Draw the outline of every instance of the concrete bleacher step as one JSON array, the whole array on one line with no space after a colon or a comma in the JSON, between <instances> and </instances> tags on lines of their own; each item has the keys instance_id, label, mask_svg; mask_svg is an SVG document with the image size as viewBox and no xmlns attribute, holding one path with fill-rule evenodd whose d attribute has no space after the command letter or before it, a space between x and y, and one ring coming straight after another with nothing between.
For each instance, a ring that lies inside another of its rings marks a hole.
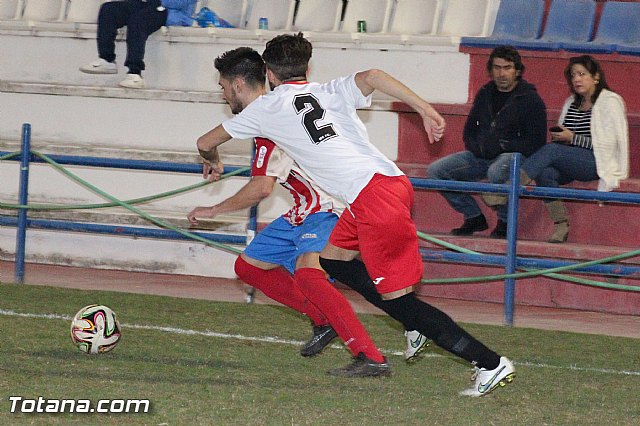
<instances>
[{"instance_id":1,"label":"concrete bleacher step","mask_svg":"<svg viewBox=\"0 0 640 426\"><path fill-rule=\"evenodd\" d=\"M87 223L157 229L158 227L145 218L118 206L93 210L82 209L74 210L33 210L28 213L28 219L43 219L55 221L65 221L77 223ZM246 233L247 219L240 215L227 215L219 216L214 219L206 219L200 220L198 226L191 226L186 217L187 211L180 214L163 210L157 210L136 206L140 210L157 220L189 232L203 232L242 235ZM0 209L0 213L11 216L14 211Z\"/></svg>"},{"instance_id":2,"label":"concrete bleacher step","mask_svg":"<svg viewBox=\"0 0 640 426\"><path fill-rule=\"evenodd\" d=\"M556 307L623 314L640 315L640 291L619 290L567 282L557 279L540 276L516 280L515 295L515 304L537 306ZM622 254L632 250L613 246L600 246L584 244L552 244L544 242L518 240L517 253L519 257L541 258L579 262L584 262ZM504 281L491 281L491 282L444 284L425 284L419 288L420 295L465 300L473 300L500 303L504 302ZM423 278L428 279L468 277L504 274L504 267L426 261ZM507 242L486 237L456 237L442 234L433 236L452 244L481 253L505 255ZM572 276L600 282L640 287L639 277L608 277L573 273L566 273ZM619 262L631 266L640 266L640 259L634 258ZM436 249L441 248L430 243L422 243L425 248Z\"/></svg>"},{"instance_id":3,"label":"concrete bleacher step","mask_svg":"<svg viewBox=\"0 0 640 426\"><path fill-rule=\"evenodd\" d=\"M638 248L638 235L640 235L639 205L616 204L606 203L602 206L595 202L577 201L565 201L569 217L570 229L568 242L572 243L633 248ZM423 229L427 232L446 233L462 224L464 218L449 206L441 195L434 191L418 190L413 215L419 229ZM552 233L553 225L541 199L525 198L520 200L519 211L518 234L519 239L538 241L546 241ZM479 205L487 218L490 228L479 235L488 235L496 222L495 213L485 206L480 199L476 196ZM630 179L626 188L640 192L640 179Z\"/></svg>"},{"instance_id":4,"label":"concrete bleacher step","mask_svg":"<svg viewBox=\"0 0 640 426\"><path fill-rule=\"evenodd\" d=\"M125 148L131 152L138 151L172 152L190 155L197 153L195 146L197 138L212 127L212 122L229 118L231 114L219 92L147 89L143 90L130 90L114 87L0 81L0 100L15 107L3 112L6 118L0 125L0 139L19 141L22 122L30 122L32 129L33 144L66 145L71 149L111 148L114 152ZM252 144L247 140L226 144L219 151L226 156L241 156L235 164L249 164Z\"/></svg>"}]
</instances>

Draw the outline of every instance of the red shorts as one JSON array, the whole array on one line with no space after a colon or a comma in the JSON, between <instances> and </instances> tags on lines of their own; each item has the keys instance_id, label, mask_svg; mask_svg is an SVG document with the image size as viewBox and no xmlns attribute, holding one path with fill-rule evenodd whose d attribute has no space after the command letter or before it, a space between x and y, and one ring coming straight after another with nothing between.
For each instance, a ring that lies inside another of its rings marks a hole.
<instances>
[{"instance_id":1,"label":"red shorts","mask_svg":"<svg viewBox=\"0 0 640 426\"><path fill-rule=\"evenodd\" d=\"M393 292L417 284L422 278L423 264L418 248L418 239L415 225L411 217L411 210L414 200L414 193L411 184L406 176L385 176L376 174L344 213L340 217L329 239L334 246L349 250L359 251L369 274L380 294Z\"/></svg>"}]
</instances>

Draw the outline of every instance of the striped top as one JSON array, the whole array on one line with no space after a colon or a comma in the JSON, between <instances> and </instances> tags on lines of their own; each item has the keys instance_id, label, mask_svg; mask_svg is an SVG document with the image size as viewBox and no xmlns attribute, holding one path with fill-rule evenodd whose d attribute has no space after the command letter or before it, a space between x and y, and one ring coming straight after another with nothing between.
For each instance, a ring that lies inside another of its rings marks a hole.
<instances>
[{"instance_id":1,"label":"striped top","mask_svg":"<svg viewBox=\"0 0 640 426\"><path fill-rule=\"evenodd\" d=\"M293 205L283 216L292 226L299 226L310 215L317 212L333 212L340 215L346 206L321 189L307 176L288 155L271 141L264 138L255 138L256 154L252 167L251 176L269 176L276 177L278 182L289 191L293 199Z\"/></svg>"},{"instance_id":2,"label":"striped top","mask_svg":"<svg viewBox=\"0 0 640 426\"><path fill-rule=\"evenodd\" d=\"M570 144L575 146L592 150L593 148L591 138L591 121L592 109L585 111L581 111L573 102L569 107L569 108L563 122L563 126L572 131L574 135Z\"/></svg>"}]
</instances>

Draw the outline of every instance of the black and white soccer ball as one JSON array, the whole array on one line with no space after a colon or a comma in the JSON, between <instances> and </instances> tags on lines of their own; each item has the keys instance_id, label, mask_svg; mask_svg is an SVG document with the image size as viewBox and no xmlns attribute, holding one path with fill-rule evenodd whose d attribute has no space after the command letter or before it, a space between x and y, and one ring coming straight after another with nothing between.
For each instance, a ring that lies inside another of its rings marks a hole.
<instances>
[{"instance_id":1,"label":"black and white soccer ball","mask_svg":"<svg viewBox=\"0 0 640 426\"><path fill-rule=\"evenodd\" d=\"M119 342L121 337L120 325L115 314L108 306L93 304L84 307L77 312L72 321L71 326L71 338L75 346L83 352L90 354L96 354L108 352L115 348Z\"/></svg>"}]
</instances>

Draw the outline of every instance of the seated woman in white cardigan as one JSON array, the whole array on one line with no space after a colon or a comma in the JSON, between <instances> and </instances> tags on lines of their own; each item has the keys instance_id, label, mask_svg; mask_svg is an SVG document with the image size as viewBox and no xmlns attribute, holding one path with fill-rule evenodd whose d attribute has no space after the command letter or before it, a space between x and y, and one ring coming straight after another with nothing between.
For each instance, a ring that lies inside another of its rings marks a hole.
<instances>
[{"instance_id":1,"label":"seated woman in white cardigan","mask_svg":"<svg viewBox=\"0 0 640 426\"><path fill-rule=\"evenodd\" d=\"M557 126L550 130L553 143L547 144L525 160L521 168L521 178L523 186L534 180L539 186L554 187L575 181L588 181L599 180L598 190L610 191L618 187L620 181L627 178L629 169L628 128L625 105L622 97L610 90L606 82L604 72L598 62L588 54L571 58L564 73L572 94L564 104ZM545 199L545 204L554 223L554 231L549 242L559 243L567 241L569 229L568 217L563 203L559 200Z\"/></svg>"}]
</instances>

